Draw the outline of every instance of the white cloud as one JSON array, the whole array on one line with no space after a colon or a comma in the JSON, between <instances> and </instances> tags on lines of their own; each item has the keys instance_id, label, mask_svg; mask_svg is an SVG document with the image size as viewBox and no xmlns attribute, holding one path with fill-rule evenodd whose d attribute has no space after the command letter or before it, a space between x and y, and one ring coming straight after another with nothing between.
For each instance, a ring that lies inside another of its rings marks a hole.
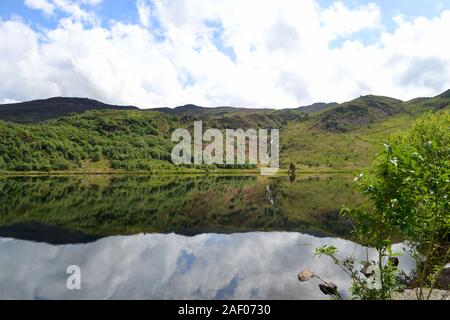
<instances>
[{"instance_id":1,"label":"white cloud","mask_svg":"<svg viewBox=\"0 0 450 320\"><path fill-rule=\"evenodd\" d=\"M136 5L138 12L140 22L144 27L148 28L150 25L150 7L146 1L144 0L137 0Z\"/></svg>"},{"instance_id":2,"label":"white cloud","mask_svg":"<svg viewBox=\"0 0 450 320\"><path fill-rule=\"evenodd\" d=\"M0 104L10 104L20 102L18 101L13 99L3 98L4 99L0 100Z\"/></svg>"},{"instance_id":3,"label":"white cloud","mask_svg":"<svg viewBox=\"0 0 450 320\"><path fill-rule=\"evenodd\" d=\"M442 38L450 29L450 10L433 19L400 17L395 18L396 24L392 32L384 32L380 22L380 9L374 4L351 8L338 2L322 9L314 0L296 1L273 1L251 0L247 1L155 0L150 13L148 1L136 1L137 9L141 8L140 20L133 24L114 22L102 27L92 22L96 16L81 5L97 5L99 0L70 1L66 0L51 0L53 4L68 15L69 19L63 17L56 29L36 31L20 20L0 21L0 55L0 77L4 79L0 91L0 99L26 100L57 95L70 96L87 96L116 104L133 104L143 107L172 106L188 103L207 105L241 105L255 107L293 107L318 101L345 101L363 94L374 93L406 99L426 95L434 95L450 86L450 44ZM358 32L367 30L375 35L373 43L360 42ZM160 28L150 27L150 14ZM329 46L338 37L342 46Z\"/></svg>"},{"instance_id":4,"label":"white cloud","mask_svg":"<svg viewBox=\"0 0 450 320\"><path fill-rule=\"evenodd\" d=\"M344 6L343 2L335 2L328 8L323 11L320 16L321 20L324 25L324 28L331 38L339 36L346 36L367 28L380 28L381 11L375 3L371 3L366 6L362 6L354 10L351 10Z\"/></svg>"},{"instance_id":5,"label":"white cloud","mask_svg":"<svg viewBox=\"0 0 450 320\"><path fill-rule=\"evenodd\" d=\"M48 0L25 0L25 5L33 9L42 10L44 13L49 15L53 14L55 7L53 3Z\"/></svg>"},{"instance_id":6,"label":"white cloud","mask_svg":"<svg viewBox=\"0 0 450 320\"><path fill-rule=\"evenodd\" d=\"M95 22L96 18L94 14L89 13L81 7L84 5L91 6L96 6L100 4L103 0L25 0L25 5L32 9L41 10L44 14L49 15L54 14L55 10L59 10L67 14L74 19L82 19L89 22Z\"/></svg>"}]
</instances>

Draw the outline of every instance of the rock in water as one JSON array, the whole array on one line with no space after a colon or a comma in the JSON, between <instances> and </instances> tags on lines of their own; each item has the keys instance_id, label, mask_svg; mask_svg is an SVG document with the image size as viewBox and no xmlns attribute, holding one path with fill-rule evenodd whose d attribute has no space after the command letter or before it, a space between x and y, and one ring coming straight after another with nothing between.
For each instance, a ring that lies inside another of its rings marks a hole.
<instances>
[{"instance_id":1,"label":"rock in water","mask_svg":"<svg viewBox=\"0 0 450 320\"><path fill-rule=\"evenodd\" d=\"M375 272L375 271L371 263L367 262L368 263L365 263L363 267L360 271L363 275L367 278L371 277Z\"/></svg>"},{"instance_id":2,"label":"rock in water","mask_svg":"<svg viewBox=\"0 0 450 320\"><path fill-rule=\"evenodd\" d=\"M337 285L331 282L326 282L324 283L319 285L320 290L326 295L337 295Z\"/></svg>"},{"instance_id":3,"label":"rock in water","mask_svg":"<svg viewBox=\"0 0 450 320\"><path fill-rule=\"evenodd\" d=\"M448 263L441 271L438 276L436 280L436 286L438 289L449 290L450 288L450 263Z\"/></svg>"},{"instance_id":4,"label":"rock in water","mask_svg":"<svg viewBox=\"0 0 450 320\"><path fill-rule=\"evenodd\" d=\"M307 268L298 274L298 280L304 282L309 280L313 278L316 275L309 269Z\"/></svg>"}]
</instances>

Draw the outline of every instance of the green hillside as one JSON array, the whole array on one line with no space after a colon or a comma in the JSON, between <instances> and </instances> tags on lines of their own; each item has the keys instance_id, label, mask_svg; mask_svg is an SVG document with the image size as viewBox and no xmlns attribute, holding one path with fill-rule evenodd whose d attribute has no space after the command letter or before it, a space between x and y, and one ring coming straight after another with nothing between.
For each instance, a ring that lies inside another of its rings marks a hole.
<instances>
[{"instance_id":1,"label":"green hillside","mask_svg":"<svg viewBox=\"0 0 450 320\"><path fill-rule=\"evenodd\" d=\"M66 170L93 166L101 169L110 168L114 169L149 170L169 165L171 150L173 146L170 137L172 131L180 125L174 117L155 112L103 110L105 111L89 111L79 115L75 115L35 125L23 125L4 122L0 122L0 168L4 170L27 171L39 171Z\"/></svg>"},{"instance_id":2,"label":"green hillside","mask_svg":"<svg viewBox=\"0 0 450 320\"><path fill-rule=\"evenodd\" d=\"M446 92L433 98L420 98L405 102L392 98L370 95L340 104L318 104L303 108L274 110L270 109L252 109L225 107L215 108L205 108L189 105L173 109L143 110L138 109L90 110L88 105L82 105L83 100L78 100L80 113L74 112L59 118L37 123L27 123L30 116L25 110L30 109L35 121L44 100L40 100L38 105L25 103L25 109L17 113L14 122L0 121L0 171L67 171L110 172L116 170L139 171L175 170L169 159L173 144L170 140L172 130L182 127L191 129L195 120L202 120L204 129L211 127L220 129L233 128L279 128L281 132L281 166L286 169L292 163L300 170L314 171L333 170L351 170L368 166L382 145L383 140L391 133L408 128L414 119L424 112L448 112L450 104L450 92ZM94 103L90 100L85 100L97 109L108 106ZM8 115L18 106L7 105ZM47 119L49 105L41 110ZM55 100L50 99L50 104L54 108ZM0 119L3 113L0 105Z\"/></svg>"},{"instance_id":3,"label":"green hillside","mask_svg":"<svg viewBox=\"0 0 450 320\"><path fill-rule=\"evenodd\" d=\"M374 96L369 95L344 103L325 112L318 118L318 127L324 130L334 132L346 132L351 130L371 123L378 122L387 117L404 113L403 101L386 97Z\"/></svg>"},{"instance_id":4,"label":"green hillside","mask_svg":"<svg viewBox=\"0 0 450 320\"><path fill-rule=\"evenodd\" d=\"M427 110L431 110L433 111L449 109L450 105L450 90L447 91L435 97L429 98L417 98L404 103L405 109L413 113L419 113L423 112Z\"/></svg>"},{"instance_id":5,"label":"green hillside","mask_svg":"<svg viewBox=\"0 0 450 320\"><path fill-rule=\"evenodd\" d=\"M287 129L282 133L281 140L282 155L281 162L283 167L287 167L290 163L294 163L298 169L308 170L315 169L347 169L351 170L366 167L370 165L375 155L381 150L383 141L386 137L395 132L407 129L411 124L414 116L404 114L385 119L384 121L374 124L366 125L348 132L333 132L319 129L316 124L316 118L310 121L290 123Z\"/></svg>"}]
</instances>

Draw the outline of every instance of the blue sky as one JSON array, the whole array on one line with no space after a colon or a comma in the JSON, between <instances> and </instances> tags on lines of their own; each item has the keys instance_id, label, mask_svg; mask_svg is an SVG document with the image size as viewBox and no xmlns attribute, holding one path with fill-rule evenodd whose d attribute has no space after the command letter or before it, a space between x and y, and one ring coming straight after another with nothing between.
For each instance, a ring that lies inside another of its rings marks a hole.
<instances>
[{"instance_id":1,"label":"blue sky","mask_svg":"<svg viewBox=\"0 0 450 320\"><path fill-rule=\"evenodd\" d=\"M0 63L0 77L8 80L0 91L0 101L18 101L57 95L81 95L115 103L136 104L146 107L191 103L207 105L231 105L291 107L318 101L342 101L367 93L384 94L406 99L421 95L433 95L450 85L450 50L440 37L450 33L450 0L398 0L394 1L346 0L263 1L147 0L2 0L0 6L0 54L10 59Z\"/></svg>"},{"instance_id":2,"label":"blue sky","mask_svg":"<svg viewBox=\"0 0 450 320\"><path fill-rule=\"evenodd\" d=\"M383 22L392 26L391 22L393 16L400 14L408 16L419 16L432 17L438 15L443 10L450 8L450 1L446 0L381 0L377 1L365 0L344 0L343 3L350 7L354 7L371 3L375 3L380 7L382 14ZM333 3L333 0L319 0L318 3L323 6L327 6Z\"/></svg>"},{"instance_id":3,"label":"blue sky","mask_svg":"<svg viewBox=\"0 0 450 320\"><path fill-rule=\"evenodd\" d=\"M384 27L383 31L392 31L395 29L396 25L392 17L399 15L403 15L410 18L421 16L431 18L438 16L443 10L450 9L450 0L382 0L378 1L368 0L343 0L345 1L340 1L349 7L357 7L362 5L366 5L370 3L375 3L379 6L381 13L381 21ZM366 43L371 43L382 30L378 30L375 32L360 32L353 36L354 38ZM336 1L330 0L319 0L318 3L323 7L330 5Z\"/></svg>"},{"instance_id":4,"label":"blue sky","mask_svg":"<svg viewBox=\"0 0 450 320\"><path fill-rule=\"evenodd\" d=\"M42 27L51 28L55 27L62 16L66 16L68 15L60 11L56 11L55 15L46 16L42 11L36 10L29 7L21 0L2 0L0 7L0 15L2 19L7 19L14 15L18 15L24 18L26 22L36 27ZM121 21L128 23L135 23L139 22L139 17L136 8L135 1L131 0L106 0L99 4L94 6L86 5L82 6L96 13L102 18L102 22L107 23L110 19Z\"/></svg>"},{"instance_id":5,"label":"blue sky","mask_svg":"<svg viewBox=\"0 0 450 320\"><path fill-rule=\"evenodd\" d=\"M430 18L439 15L443 10L450 9L450 1L446 0L380 0L376 1L372 0L341 0L347 7L352 8L371 3L375 3L380 7L382 15L382 21L388 30L392 30L395 25L391 18L399 14L411 17L422 16ZM2 0L0 6L0 18L7 19L14 15L18 15L22 17L29 23L35 26L41 26L49 28L56 26L63 13L59 11L56 15L46 16L40 11L32 9L25 5L24 1L20 0ZM139 19L135 0L103 0L100 4L92 6L86 5L81 5L100 16L103 23L107 23L110 19L131 23L138 23ZM318 0L317 2L320 6L326 7L337 1L331 0Z\"/></svg>"}]
</instances>

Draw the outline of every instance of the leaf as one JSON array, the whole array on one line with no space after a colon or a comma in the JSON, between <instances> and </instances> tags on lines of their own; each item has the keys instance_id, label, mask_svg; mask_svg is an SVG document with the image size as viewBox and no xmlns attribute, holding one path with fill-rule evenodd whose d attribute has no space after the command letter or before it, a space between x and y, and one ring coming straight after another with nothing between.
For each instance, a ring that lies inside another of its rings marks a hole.
<instances>
[{"instance_id":1,"label":"leaf","mask_svg":"<svg viewBox=\"0 0 450 320\"><path fill-rule=\"evenodd\" d=\"M396 257L402 256L405 254L401 252L394 252L390 255Z\"/></svg>"},{"instance_id":2,"label":"leaf","mask_svg":"<svg viewBox=\"0 0 450 320\"><path fill-rule=\"evenodd\" d=\"M398 165L398 159L395 157L389 160L391 164L393 164L396 168Z\"/></svg>"}]
</instances>

